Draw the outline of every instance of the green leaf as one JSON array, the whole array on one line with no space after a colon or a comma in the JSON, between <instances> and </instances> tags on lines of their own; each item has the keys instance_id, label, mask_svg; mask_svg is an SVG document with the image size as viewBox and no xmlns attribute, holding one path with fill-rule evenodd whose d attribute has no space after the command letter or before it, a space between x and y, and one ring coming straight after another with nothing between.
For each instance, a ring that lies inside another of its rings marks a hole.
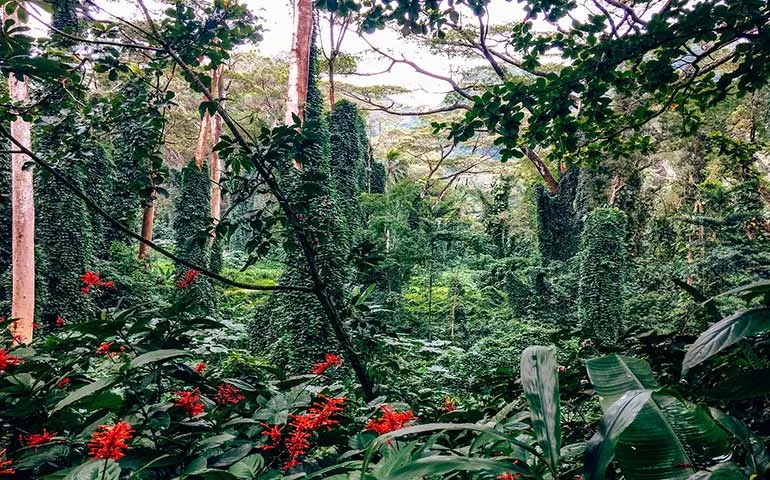
<instances>
[{"instance_id":1,"label":"green leaf","mask_svg":"<svg viewBox=\"0 0 770 480\"><path fill-rule=\"evenodd\" d=\"M247 480L251 480L256 479L259 473L262 469L264 465L264 458L259 454L253 454L245 457L234 464L227 471L240 479Z\"/></svg>"},{"instance_id":2,"label":"green leaf","mask_svg":"<svg viewBox=\"0 0 770 480\"><path fill-rule=\"evenodd\" d=\"M167 349L165 350L157 350L145 353L136 357L131 361L130 366L132 368L137 368L152 363L161 362L173 358L191 355L189 353L182 350L174 349Z\"/></svg>"},{"instance_id":3,"label":"green leaf","mask_svg":"<svg viewBox=\"0 0 770 480\"><path fill-rule=\"evenodd\" d=\"M754 473L761 474L765 471L770 463L770 457L762 439L753 434L743 422L714 408L710 408L710 412L712 416L719 424L723 428L739 441L748 454L747 457L748 463Z\"/></svg>"},{"instance_id":4,"label":"green leaf","mask_svg":"<svg viewBox=\"0 0 770 480\"><path fill-rule=\"evenodd\" d=\"M224 470L210 469L206 468L193 474L188 478L198 478L206 480L236 480L239 478Z\"/></svg>"},{"instance_id":5,"label":"green leaf","mask_svg":"<svg viewBox=\"0 0 770 480\"><path fill-rule=\"evenodd\" d=\"M114 460L100 460L98 461L88 461L71 471L65 478L65 480L120 480L121 468Z\"/></svg>"},{"instance_id":6,"label":"green leaf","mask_svg":"<svg viewBox=\"0 0 770 480\"><path fill-rule=\"evenodd\" d=\"M606 469L614 456L616 446L620 436L636 418L638 414L651 398L651 392L647 390L634 390L627 392L611 405L603 416L598 429L586 446L586 452L587 456L585 470L585 480L604 480Z\"/></svg>"},{"instance_id":7,"label":"green leaf","mask_svg":"<svg viewBox=\"0 0 770 480\"><path fill-rule=\"evenodd\" d=\"M51 462L52 463L61 458L66 458L70 452L70 447L67 445L59 445L57 444L32 448L32 447L21 450L13 464L15 470L23 470L43 465L45 463Z\"/></svg>"},{"instance_id":8,"label":"green leaf","mask_svg":"<svg viewBox=\"0 0 770 480\"><path fill-rule=\"evenodd\" d=\"M770 330L770 308L757 308L738 312L721 320L713 325L699 336L697 340L692 344L686 353L682 367L682 374L686 375L689 369L701 363L717 353L747 337L756 335Z\"/></svg>"},{"instance_id":9,"label":"green leaf","mask_svg":"<svg viewBox=\"0 0 770 480\"><path fill-rule=\"evenodd\" d=\"M651 480L686 479L695 472L695 465L711 465L730 454L729 439L726 434L704 409L684 401L672 391L659 391L652 394L650 399L637 414L636 418L620 436L615 449L616 458L627 480ZM606 412L616 400L631 390L653 390L659 387L648 364L642 360L614 355L586 361L589 377L602 401L602 408Z\"/></svg>"},{"instance_id":10,"label":"green leaf","mask_svg":"<svg viewBox=\"0 0 770 480\"><path fill-rule=\"evenodd\" d=\"M247 456L251 451L254 446L250 443L246 443L227 450L222 454L210 460L210 466L215 467L228 467L231 465Z\"/></svg>"},{"instance_id":11,"label":"green leaf","mask_svg":"<svg viewBox=\"0 0 770 480\"><path fill-rule=\"evenodd\" d=\"M545 454L552 471L556 472L559 465L561 444L559 388L555 347L531 346L524 350L521 357L521 383L530 408L533 428L536 434L539 445Z\"/></svg>"},{"instance_id":12,"label":"green leaf","mask_svg":"<svg viewBox=\"0 0 770 480\"><path fill-rule=\"evenodd\" d=\"M438 455L420 458L394 471L387 477L394 479L414 479L426 477L445 475L452 472L463 472L478 471L496 475L515 472L524 477L535 477L527 469L523 469L510 462L503 462L485 458Z\"/></svg>"},{"instance_id":13,"label":"green leaf","mask_svg":"<svg viewBox=\"0 0 770 480\"><path fill-rule=\"evenodd\" d=\"M690 476L688 480L746 480L747 476L733 463L723 463L713 468L709 471L700 471Z\"/></svg>"},{"instance_id":14,"label":"green leaf","mask_svg":"<svg viewBox=\"0 0 770 480\"><path fill-rule=\"evenodd\" d=\"M84 386L74 391L55 405L51 412L55 412L80 400L96 393L115 384L119 379L119 377L108 377L110 378L101 379Z\"/></svg>"}]
</instances>

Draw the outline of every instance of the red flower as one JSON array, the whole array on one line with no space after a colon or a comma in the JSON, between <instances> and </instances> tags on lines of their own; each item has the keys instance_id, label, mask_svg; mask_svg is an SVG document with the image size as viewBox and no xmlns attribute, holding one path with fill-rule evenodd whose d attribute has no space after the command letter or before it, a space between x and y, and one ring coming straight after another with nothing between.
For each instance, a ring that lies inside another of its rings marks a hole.
<instances>
[{"instance_id":1,"label":"red flower","mask_svg":"<svg viewBox=\"0 0 770 480\"><path fill-rule=\"evenodd\" d=\"M10 467L12 463L11 461L3 460L6 456L6 449L2 449L4 450L0 450L0 475L14 475L15 473L14 469Z\"/></svg>"},{"instance_id":2,"label":"red flower","mask_svg":"<svg viewBox=\"0 0 770 480\"><path fill-rule=\"evenodd\" d=\"M235 405L246 398L241 394L239 389L229 384L222 384L218 386L217 393L214 398L215 402L222 405Z\"/></svg>"},{"instance_id":3,"label":"red flower","mask_svg":"<svg viewBox=\"0 0 770 480\"><path fill-rule=\"evenodd\" d=\"M207 366L206 363L202 362L198 362L194 367L194 371L199 374L203 373Z\"/></svg>"},{"instance_id":4,"label":"red flower","mask_svg":"<svg viewBox=\"0 0 770 480\"><path fill-rule=\"evenodd\" d=\"M521 474L517 473L514 474L510 473L506 473L500 475L495 478L498 480L515 480L521 478Z\"/></svg>"},{"instance_id":5,"label":"red flower","mask_svg":"<svg viewBox=\"0 0 770 480\"><path fill-rule=\"evenodd\" d=\"M40 328L40 324L37 324L39 323L33 321L32 326L33 330L36 330Z\"/></svg>"},{"instance_id":6,"label":"red flower","mask_svg":"<svg viewBox=\"0 0 770 480\"><path fill-rule=\"evenodd\" d=\"M309 441L313 432L318 429L324 427L328 429L339 422L331 418L334 415L343 411L343 405L346 401L346 397L332 398L319 395L320 402L315 404L303 415L291 415L292 421L290 425L292 430L286 438L284 443L291 458L282 466L285 471L301 463L299 458L307 453L310 448Z\"/></svg>"},{"instance_id":7,"label":"red flower","mask_svg":"<svg viewBox=\"0 0 770 480\"><path fill-rule=\"evenodd\" d=\"M104 342L97 348L96 352L103 354L112 359L121 354L121 352L125 351L125 346L120 345L117 349L113 347L116 345L114 342Z\"/></svg>"},{"instance_id":8,"label":"red flower","mask_svg":"<svg viewBox=\"0 0 770 480\"><path fill-rule=\"evenodd\" d=\"M99 285L102 281L99 273L91 271L87 271L82 275L81 280L85 286L95 286Z\"/></svg>"},{"instance_id":9,"label":"red flower","mask_svg":"<svg viewBox=\"0 0 770 480\"><path fill-rule=\"evenodd\" d=\"M402 412L396 412L393 407L387 405L383 405L379 408L383 411L383 416L378 419L370 419L365 426L365 430L372 431L380 435L401 429L416 418L413 412L410 410Z\"/></svg>"},{"instance_id":10,"label":"red flower","mask_svg":"<svg viewBox=\"0 0 770 480\"><path fill-rule=\"evenodd\" d=\"M311 373L315 375L320 375L333 366L338 366L342 365L343 361L342 357L340 355L325 353L325 361L314 364L312 368Z\"/></svg>"},{"instance_id":11,"label":"red flower","mask_svg":"<svg viewBox=\"0 0 770 480\"><path fill-rule=\"evenodd\" d=\"M52 437L56 435L56 432L50 433L44 428L42 433L37 434L33 434L27 435L23 437L23 441L24 445L28 447L41 445L42 444L49 443L52 441Z\"/></svg>"},{"instance_id":12,"label":"red flower","mask_svg":"<svg viewBox=\"0 0 770 480\"><path fill-rule=\"evenodd\" d=\"M175 392L176 397L174 401L175 406L182 408L189 417L195 417L203 413L204 409L204 405L200 400L200 393L198 387L191 391L183 391Z\"/></svg>"},{"instance_id":13,"label":"red flower","mask_svg":"<svg viewBox=\"0 0 770 480\"><path fill-rule=\"evenodd\" d=\"M194 269L188 269L182 279L176 281L176 286L181 289L186 289L190 285L196 281L198 276L200 272Z\"/></svg>"},{"instance_id":14,"label":"red flower","mask_svg":"<svg viewBox=\"0 0 770 480\"><path fill-rule=\"evenodd\" d=\"M19 365L23 361L19 358L11 355L4 349L0 348L0 373L4 372L9 366L14 366Z\"/></svg>"},{"instance_id":15,"label":"red flower","mask_svg":"<svg viewBox=\"0 0 770 480\"><path fill-rule=\"evenodd\" d=\"M57 327L63 327L65 322L64 323L64 319L60 316L57 316L56 320L55 322Z\"/></svg>"},{"instance_id":16,"label":"red flower","mask_svg":"<svg viewBox=\"0 0 770 480\"><path fill-rule=\"evenodd\" d=\"M128 423L121 421L113 426L107 425L100 425L93 434L91 439L88 443L89 451L89 455L93 459L108 459L117 460L125 456L123 450L128 449L128 445L124 443L132 438L134 431Z\"/></svg>"},{"instance_id":17,"label":"red flower","mask_svg":"<svg viewBox=\"0 0 770 480\"><path fill-rule=\"evenodd\" d=\"M86 271L81 278L84 285L81 289L81 292L85 294L89 294L92 287L115 288L115 283L112 281L104 281L101 277L99 273L91 271Z\"/></svg>"},{"instance_id":18,"label":"red flower","mask_svg":"<svg viewBox=\"0 0 770 480\"><path fill-rule=\"evenodd\" d=\"M71 382L71 379L68 377L63 377L57 382L56 387L59 388L63 388Z\"/></svg>"},{"instance_id":19,"label":"red flower","mask_svg":"<svg viewBox=\"0 0 770 480\"><path fill-rule=\"evenodd\" d=\"M272 444L270 445L265 445L260 448L263 450L268 450L275 449L280 442L283 428L281 428L277 425L270 426L262 422L261 425L264 429L261 434L267 436Z\"/></svg>"},{"instance_id":20,"label":"red flower","mask_svg":"<svg viewBox=\"0 0 770 480\"><path fill-rule=\"evenodd\" d=\"M445 396L442 403L442 408L441 406L440 411L447 413L452 412L456 410L456 404L453 398L449 396Z\"/></svg>"}]
</instances>

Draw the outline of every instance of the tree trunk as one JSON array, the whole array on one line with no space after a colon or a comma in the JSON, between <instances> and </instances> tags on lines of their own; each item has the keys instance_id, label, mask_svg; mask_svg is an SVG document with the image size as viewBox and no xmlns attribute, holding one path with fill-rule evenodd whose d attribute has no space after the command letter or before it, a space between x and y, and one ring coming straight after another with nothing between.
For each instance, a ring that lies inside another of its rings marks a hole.
<instances>
[{"instance_id":1,"label":"tree trunk","mask_svg":"<svg viewBox=\"0 0 770 480\"><path fill-rule=\"evenodd\" d=\"M35 216L33 178L33 170L22 167L32 159L21 153L12 153L11 158L12 202L12 292L11 315L15 321L10 326L15 343L28 343L32 340L35 302L35 285L34 222ZM10 124L11 136L28 149L31 149L31 124L18 118ZM29 99L27 79L20 81L12 74L8 82L10 95L13 100L24 101Z\"/></svg>"},{"instance_id":2,"label":"tree trunk","mask_svg":"<svg viewBox=\"0 0 770 480\"><path fill-rule=\"evenodd\" d=\"M293 19L292 42L289 65L289 72L285 120L285 124L293 124L292 114L296 114L302 120L308 89L308 73L311 38L313 27L313 13L312 0L293 0L294 15Z\"/></svg>"},{"instance_id":3,"label":"tree trunk","mask_svg":"<svg viewBox=\"0 0 770 480\"><path fill-rule=\"evenodd\" d=\"M201 120L194 157L197 167L202 170L206 155L206 151L208 146L210 134L210 116L208 112L205 112Z\"/></svg>"},{"instance_id":4,"label":"tree trunk","mask_svg":"<svg viewBox=\"0 0 770 480\"><path fill-rule=\"evenodd\" d=\"M213 150L213 146L219 143L222 132L222 117L217 113L211 119L211 141L212 149L210 159L210 165L211 187L210 193L211 201L211 217L215 226L218 222L221 215L221 206L222 204L220 183L222 170L218 153ZM212 90L216 91L217 95L220 100L224 98L224 87L223 74L224 66L220 65L214 73L213 83ZM212 234L212 242L214 236Z\"/></svg>"},{"instance_id":5,"label":"tree trunk","mask_svg":"<svg viewBox=\"0 0 770 480\"><path fill-rule=\"evenodd\" d=\"M559 190L558 187L558 183L551 173L547 165L541 157L536 154L533 150L526 148L525 153L545 182L551 194L557 194Z\"/></svg>"},{"instance_id":6,"label":"tree trunk","mask_svg":"<svg viewBox=\"0 0 770 480\"><path fill-rule=\"evenodd\" d=\"M153 197L149 204L144 208L143 215L141 233L142 238L152 242L153 229L155 210L155 200ZM149 248L147 244L140 242L139 248L138 259L143 260L149 256Z\"/></svg>"}]
</instances>

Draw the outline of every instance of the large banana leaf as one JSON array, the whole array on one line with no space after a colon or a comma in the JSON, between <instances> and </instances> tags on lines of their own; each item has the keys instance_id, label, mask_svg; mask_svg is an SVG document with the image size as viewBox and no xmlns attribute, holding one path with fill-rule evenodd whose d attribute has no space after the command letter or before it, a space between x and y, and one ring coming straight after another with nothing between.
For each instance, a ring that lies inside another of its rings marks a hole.
<instances>
[{"instance_id":1,"label":"large banana leaf","mask_svg":"<svg viewBox=\"0 0 770 480\"><path fill-rule=\"evenodd\" d=\"M524 350L521 357L521 383L530 408L533 428L540 446L544 453L553 472L557 472L561 446L559 389L556 356L554 347L532 346Z\"/></svg>"},{"instance_id":2,"label":"large banana leaf","mask_svg":"<svg viewBox=\"0 0 770 480\"><path fill-rule=\"evenodd\" d=\"M682 367L682 374L685 375L689 369L701 363L717 353L747 337L770 331L770 308L757 308L738 312L721 320L713 325L699 336L697 340L691 345L685 356Z\"/></svg>"},{"instance_id":3,"label":"large banana leaf","mask_svg":"<svg viewBox=\"0 0 770 480\"><path fill-rule=\"evenodd\" d=\"M650 401L652 392L648 390L632 390L622 396L607 409L600 423L598 431L592 437L586 446L587 455L585 469L585 480L604 480L607 467L615 454L615 449L621 435L633 422L644 406Z\"/></svg>"},{"instance_id":4,"label":"large banana leaf","mask_svg":"<svg viewBox=\"0 0 770 480\"><path fill-rule=\"evenodd\" d=\"M673 391L655 391L637 414L636 418L620 436L615 450L616 458L627 480L653 480L686 479L696 473L696 465L711 465L729 454L729 440L727 435L704 409L684 401ZM655 390L659 387L649 366L645 361L616 355L586 361L589 377L601 399L603 411L607 412L608 408L625 393L632 390Z\"/></svg>"}]
</instances>

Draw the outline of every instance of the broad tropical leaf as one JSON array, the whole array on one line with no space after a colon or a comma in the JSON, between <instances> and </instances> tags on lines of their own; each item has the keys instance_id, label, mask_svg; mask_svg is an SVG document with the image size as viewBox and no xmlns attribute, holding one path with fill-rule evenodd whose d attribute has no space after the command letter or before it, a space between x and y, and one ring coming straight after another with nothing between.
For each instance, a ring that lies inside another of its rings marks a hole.
<instances>
[{"instance_id":1,"label":"broad tropical leaf","mask_svg":"<svg viewBox=\"0 0 770 480\"><path fill-rule=\"evenodd\" d=\"M743 422L714 408L710 408L710 412L714 419L727 431L741 443L747 454L747 463L752 469L754 473L761 474L767 469L770 464L770 457L762 439L753 434Z\"/></svg>"},{"instance_id":2,"label":"broad tropical leaf","mask_svg":"<svg viewBox=\"0 0 770 480\"><path fill-rule=\"evenodd\" d=\"M435 455L420 458L392 472L390 479L413 479L445 475L454 472L466 472L475 471L488 473L492 475L499 475L507 473L514 473L523 478L535 477L529 470L515 465L512 461L506 462L485 458L442 455Z\"/></svg>"},{"instance_id":3,"label":"broad tropical leaf","mask_svg":"<svg viewBox=\"0 0 770 480\"><path fill-rule=\"evenodd\" d=\"M533 428L540 446L545 453L549 464L555 473L558 468L561 445L559 389L556 357L554 347L532 346L524 350L521 357L521 383L530 408Z\"/></svg>"},{"instance_id":4,"label":"broad tropical leaf","mask_svg":"<svg viewBox=\"0 0 770 480\"><path fill-rule=\"evenodd\" d=\"M729 440L727 435L704 409L684 401L673 391L659 391L652 394L650 399L639 411L636 418L619 437L615 452L616 458L627 480L652 480L687 479L696 472L694 465L713 465L729 454ZM589 377L601 399L605 414L615 401L627 392L633 390L656 390L658 385L646 361L614 355L587 361L587 366Z\"/></svg>"},{"instance_id":5,"label":"broad tropical leaf","mask_svg":"<svg viewBox=\"0 0 770 480\"><path fill-rule=\"evenodd\" d=\"M145 353L134 358L130 364L131 368L136 368L147 364L161 362L170 359L190 355L190 353L183 350L173 349L168 349L164 350L157 350Z\"/></svg>"},{"instance_id":6,"label":"broad tropical leaf","mask_svg":"<svg viewBox=\"0 0 770 480\"><path fill-rule=\"evenodd\" d=\"M76 390L56 404L52 410L54 412L59 410L88 396L92 395L102 390L111 386L117 382L119 378L117 377L108 377L110 378L101 379L84 386Z\"/></svg>"},{"instance_id":7,"label":"broad tropical leaf","mask_svg":"<svg viewBox=\"0 0 770 480\"><path fill-rule=\"evenodd\" d=\"M586 446L587 460L586 458L585 476L586 480L603 480L605 476L605 471L615 454L615 448L621 435L633 422L641 410L651 400L651 390L633 390L627 392L611 405L606 411L599 426L599 430L595 433Z\"/></svg>"},{"instance_id":8,"label":"broad tropical leaf","mask_svg":"<svg viewBox=\"0 0 770 480\"><path fill-rule=\"evenodd\" d=\"M721 320L713 325L699 336L697 340L691 345L686 354L683 363L682 372L683 376L693 367L701 363L717 353L747 337L756 335L760 333L770 331L770 308L757 308L738 312Z\"/></svg>"}]
</instances>

